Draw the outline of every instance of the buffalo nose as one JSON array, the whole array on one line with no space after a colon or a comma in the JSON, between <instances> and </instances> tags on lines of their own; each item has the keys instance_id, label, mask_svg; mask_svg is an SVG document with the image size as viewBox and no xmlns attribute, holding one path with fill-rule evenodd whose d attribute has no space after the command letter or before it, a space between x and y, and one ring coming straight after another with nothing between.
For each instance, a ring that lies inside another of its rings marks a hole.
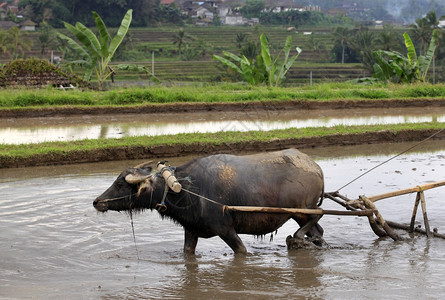
<instances>
[{"instance_id":1,"label":"buffalo nose","mask_svg":"<svg viewBox=\"0 0 445 300\"><path fill-rule=\"evenodd\" d=\"M93 201L93 206L96 207L97 206L98 200L97 199Z\"/></svg>"}]
</instances>

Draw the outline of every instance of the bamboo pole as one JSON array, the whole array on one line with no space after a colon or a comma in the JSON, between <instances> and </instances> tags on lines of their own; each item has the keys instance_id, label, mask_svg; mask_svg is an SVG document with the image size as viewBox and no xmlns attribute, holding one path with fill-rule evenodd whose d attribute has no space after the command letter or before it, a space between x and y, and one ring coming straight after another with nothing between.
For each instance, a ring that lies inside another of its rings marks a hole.
<instances>
[{"instance_id":1,"label":"bamboo pole","mask_svg":"<svg viewBox=\"0 0 445 300\"><path fill-rule=\"evenodd\" d=\"M444 181L440 181L426 184L406 189L404 189L397 191L390 192L373 196L367 197L368 200L372 202L376 202L376 201L384 199L402 195L416 192L420 192L445 185L445 179ZM360 202L359 200L354 200L346 203L347 204L353 205Z\"/></svg>"},{"instance_id":2,"label":"bamboo pole","mask_svg":"<svg viewBox=\"0 0 445 300\"><path fill-rule=\"evenodd\" d=\"M387 220L388 225L392 227L393 228L395 228L409 231L410 233L410 226ZM435 228L431 234L434 237L445 239L445 235L443 234L438 233ZM415 227L413 231L414 232L416 232L427 235L425 230L421 228Z\"/></svg>"},{"instance_id":3,"label":"bamboo pole","mask_svg":"<svg viewBox=\"0 0 445 300\"><path fill-rule=\"evenodd\" d=\"M372 210L346 211L327 210L321 209L314 209L292 208L268 207L241 206L229 206L225 205L223 209L224 211L228 210L232 211L247 212L254 212L271 213L296 214L301 213L301 214L324 215L324 214L331 215L346 215L365 216L373 215L374 211Z\"/></svg>"},{"instance_id":4,"label":"bamboo pole","mask_svg":"<svg viewBox=\"0 0 445 300\"><path fill-rule=\"evenodd\" d=\"M420 192L421 207L422 207L423 216L425 227L426 234L428 238L431 237L431 233L428 219L427 214L426 207L426 203L425 199L424 194L423 192Z\"/></svg>"},{"instance_id":5,"label":"bamboo pole","mask_svg":"<svg viewBox=\"0 0 445 300\"><path fill-rule=\"evenodd\" d=\"M416 198L415 202L411 219L409 230L409 232L413 232L414 230L415 220L419 203L420 203L420 193L418 192L416 196Z\"/></svg>"}]
</instances>

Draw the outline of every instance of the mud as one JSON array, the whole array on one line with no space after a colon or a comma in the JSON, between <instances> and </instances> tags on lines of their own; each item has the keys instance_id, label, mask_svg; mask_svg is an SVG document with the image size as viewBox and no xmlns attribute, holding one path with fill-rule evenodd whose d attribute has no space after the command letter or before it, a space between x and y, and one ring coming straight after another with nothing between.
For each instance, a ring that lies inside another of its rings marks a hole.
<instances>
[{"instance_id":1,"label":"mud","mask_svg":"<svg viewBox=\"0 0 445 300\"><path fill-rule=\"evenodd\" d=\"M132 220L126 213L111 212L98 214L92 204L93 200L106 189L125 168L136 165L140 161L123 161L48 167L5 169L0 172L0 241L1 265L0 280L0 299L247 299L440 299L445 293L445 241L397 230L405 241L395 242L388 238L379 238L371 231L367 217L325 216L319 222L325 231L324 238L331 248L286 250L286 237L293 234L299 227L292 219L272 235L261 238L245 235L240 236L250 254L246 256L236 256L220 237L199 240L195 257L183 255L184 231L180 226L149 211L134 215ZM341 189L341 193L353 199L361 195L371 196L444 179L445 149L443 141L434 141L421 144L415 153L411 152L397 158ZM412 143L328 147L307 149L303 152L314 158L325 174L326 191L336 191L346 183L387 160L395 154L411 147ZM409 224L416 194L376 202L378 209L387 221ZM425 191L430 226L442 234L445 229L444 187ZM338 203L325 199L323 209L344 210ZM177 166L191 159L168 157L169 163ZM415 226L423 226L423 219L419 208Z\"/></svg>"},{"instance_id":2,"label":"mud","mask_svg":"<svg viewBox=\"0 0 445 300\"><path fill-rule=\"evenodd\" d=\"M229 103L191 103L151 104L134 106L116 107L74 107L70 106L58 107L25 108L7 109L0 109L0 118L26 118L52 116L75 115L95 115L114 114L137 113L157 113L219 111L239 111L256 110L319 109L340 109L363 108L385 108L408 107L445 107L445 99L439 99L432 98L428 99L396 99L374 100L344 100L322 101L293 100L285 101L256 101Z\"/></svg>"}]
</instances>

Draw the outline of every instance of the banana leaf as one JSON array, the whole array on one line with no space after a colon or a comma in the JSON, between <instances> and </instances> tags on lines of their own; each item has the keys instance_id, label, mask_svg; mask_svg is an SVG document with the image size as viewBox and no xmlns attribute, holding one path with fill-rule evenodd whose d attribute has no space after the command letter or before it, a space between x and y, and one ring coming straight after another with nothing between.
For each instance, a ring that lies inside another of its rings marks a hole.
<instances>
[{"instance_id":1,"label":"banana leaf","mask_svg":"<svg viewBox=\"0 0 445 300\"><path fill-rule=\"evenodd\" d=\"M94 33L82 24L78 22L77 21L76 26L72 26L71 24L65 23L64 23L66 28L72 33L74 34L81 44L87 48L89 52L97 58L99 55L100 46L98 41L94 34Z\"/></svg>"},{"instance_id":2,"label":"banana leaf","mask_svg":"<svg viewBox=\"0 0 445 300\"><path fill-rule=\"evenodd\" d=\"M242 70L236 65L231 61L223 57L217 55L213 55L213 59L214 59L221 62L222 63L242 75Z\"/></svg>"},{"instance_id":3,"label":"banana leaf","mask_svg":"<svg viewBox=\"0 0 445 300\"><path fill-rule=\"evenodd\" d=\"M100 44L101 53L103 57L107 57L109 56L108 47L109 42L111 38L108 32L107 28L102 19L94 10L93 13L93 17L95 20L96 26L99 32Z\"/></svg>"},{"instance_id":4,"label":"banana leaf","mask_svg":"<svg viewBox=\"0 0 445 300\"><path fill-rule=\"evenodd\" d=\"M412 66L415 65L417 65L417 56L415 48L413 43L411 39L407 33L406 32L403 34L405 41L405 45L407 49L407 55L409 62ZM420 70L417 68L416 73L420 79Z\"/></svg>"},{"instance_id":5,"label":"banana leaf","mask_svg":"<svg viewBox=\"0 0 445 300\"><path fill-rule=\"evenodd\" d=\"M422 80L425 81L427 73L432 61L437 46L438 34L437 29L433 31L431 40L426 55L424 56L419 57L419 67Z\"/></svg>"},{"instance_id":6,"label":"banana leaf","mask_svg":"<svg viewBox=\"0 0 445 300\"><path fill-rule=\"evenodd\" d=\"M270 70L272 63L271 57L270 54L269 44L264 34L261 34L260 38L261 46L261 55L265 66L267 70Z\"/></svg>"},{"instance_id":7,"label":"banana leaf","mask_svg":"<svg viewBox=\"0 0 445 300\"><path fill-rule=\"evenodd\" d=\"M109 62L113 56L115 52L119 46L122 42L129 29L132 19L132 9L129 9L125 15L123 19L116 35L112 39L108 50L109 54L107 58L106 58Z\"/></svg>"},{"instance_id":8,"label":"banana leaf","mask_svg":"<svg viewBox=\"0 0 445 300\"><path fill-rule=\"evenodd\" d=\"M58 33L59 38L66 41L67 42L69 47L75 51L82 59L86 61L91 60L90 57L90 56L87 51L71 38L61 33Z\"/></svg>"},{"instance_id":9,"label":"banana leaf","mask_svg":"<svg viewBox=\"0 0 445 300\"><path fill-rule=\"evenodd\" d=\"M289 59L287 54L286 57L278 77L276 84L276 86L283 80L285 79L285 76L296 60L301 52L302 52L301 48L297 47L296 46L297 53Z\"/></svg>"}]
</instances>

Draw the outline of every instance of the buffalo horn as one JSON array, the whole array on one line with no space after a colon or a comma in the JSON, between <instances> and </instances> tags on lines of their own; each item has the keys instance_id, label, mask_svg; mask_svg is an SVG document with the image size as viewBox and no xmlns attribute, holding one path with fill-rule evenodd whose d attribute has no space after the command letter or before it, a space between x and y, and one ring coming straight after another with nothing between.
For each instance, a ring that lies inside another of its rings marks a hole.
<instances>
[{"instance_id":1,"label":"buffalo horn","mask_svg":"<svg viewBox=\"0 0 445 300\"><path fill-rule=\"evenodd\" d=\"M154 161L152 159L151 161L140 163L142 164L139 164L133 168L143 168L149 165Z\"/></svg>"},{"instance_id":2,"label":"buffalo horn","mask_svg":"<svg viewBox=\"0 0 445 300\"><path fill-rule=\"evenodd\" d=\"M125 178L126 182L130 184L136 184L144 181L152 176L151 174L149 175L143 175L145 176L139 175L129 174L125 176Z\"/></svg>"}]
</instances>

